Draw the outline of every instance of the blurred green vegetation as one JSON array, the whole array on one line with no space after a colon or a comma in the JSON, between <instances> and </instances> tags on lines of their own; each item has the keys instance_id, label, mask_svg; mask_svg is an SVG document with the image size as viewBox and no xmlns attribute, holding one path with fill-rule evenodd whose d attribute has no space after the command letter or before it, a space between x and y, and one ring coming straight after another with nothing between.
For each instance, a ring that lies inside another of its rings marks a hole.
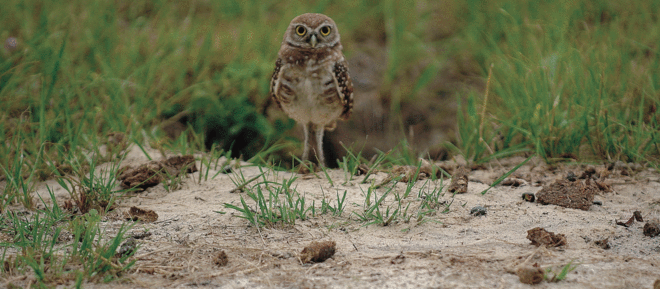
<instances>
[{"instance_id":1,"label":"blurred green vegetation","mask_svg":"<svg viewBox=\"0 0 660 289\"><path fill-rule=\"evenodd\" d=\"M462 143L460 147L471 159L486 160L492 157L489 148L496 152L494 156L526 150L534 151L549 161L566 158L650 163L656 167L660 154L659 139L660 72L659 68L660 20L660 2L652 1L618 2L610 1L468 1L467 23L458 37L460 43L456 46L465 48L464 54L478 62L485 77L492 63L491 96L487 104L487 114L481 115L479 106L485 102L481 95L471 94L464 103L459 122ZM478 131L482 122L484 128L482 134Z\"/></svg>"},{"instance_id":2,"label":"blurred green vegetation","mask_svg":"<svg viewBox=\"0 0 660 289\"><path fill-rule=\"evenodd\" d=\"M298 142L286 134L295 124L289 119L268 119L263 112L268 100L268 85L283 33L291 18L308 11L329 14L339 25L348 58L371 39L387 52L387 68L382 76L380 93L389 96L390 111L396 116L403 103L414 102L420 94L433 94L429 86L451 62L459 69L452 77L461 78L474 69L485 82L489 67L493 66L489 100L485 104L483 87L455 91L459 105L457 138L450 146L471 161L480 162L518 152L536 152L550 161L565 158L615 160L657 163L660 152L658 145L659 98L658 48L660 4L656 1L621 3L606 1L421 1L125 1L26 1L6 0L0 13L0 90L0 166L13 174L46 178L53 174L48 165L65 163L91 155L101 161L117 158L126 144L148 142L152 147L196 152L215 145L247 159L272 146L287 147ZM107 144L111 154L100 154L99 147ZM173 122L183 125L170 133Z\"/></svg>"}]
</instances>

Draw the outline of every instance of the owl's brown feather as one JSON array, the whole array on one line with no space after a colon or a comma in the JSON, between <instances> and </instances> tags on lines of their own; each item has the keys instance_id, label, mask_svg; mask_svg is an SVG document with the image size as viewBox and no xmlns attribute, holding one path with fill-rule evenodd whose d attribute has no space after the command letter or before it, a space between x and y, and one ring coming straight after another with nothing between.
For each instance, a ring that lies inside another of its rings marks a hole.
<instances>
[{"instance_id":1,"label":"owl's brown feather","mask_svg":"<svg viewBox=\"0 0 660 289\"><path fill-rule=\"evenodd\" d=\"M303 160L307 159L310 146L308 145L310 129L314 131L317 147L316 153L320 163L324 165L322 142L324 130L333 130L337 120L345 120L350 117L353 106L353 86L348 71L348 66L343 54L338 30L333 20L325 15L308 13L301 15L293 19L285 33L275 66L270 85L270 96L286 114L304 127L305 139L305 145L303 151Z\"/></svg>"},{"instance_id":2,"label":"owl's brown feather","mask_svg":"<svg viewBox=\"0 0 660 289\"><path fill-rule=\"evenodd\" d=\"M278 83L279 78L279 74L282 66L282 59L278 57L275 64L275 68L271 78L270 85L270 96L275 103L277 104L280 109L282 109L282 107L280 101L277 96L277 92L276 87Z\"/></svg>"},{"instance_id":3,"label":"owl's brown feather","mask_svg":"<svg viewBox=\"0 0 660 289\"><path fill-rule=\"evenodd\" d=\"M339 119L346 120L350 117L352 113L353 103L353 86L352 81L348 73L348 69L346 61L336 62L334 68L334 75L337 86L338 91L344 107L341 115Z\"/></svg>"}]
</instances>

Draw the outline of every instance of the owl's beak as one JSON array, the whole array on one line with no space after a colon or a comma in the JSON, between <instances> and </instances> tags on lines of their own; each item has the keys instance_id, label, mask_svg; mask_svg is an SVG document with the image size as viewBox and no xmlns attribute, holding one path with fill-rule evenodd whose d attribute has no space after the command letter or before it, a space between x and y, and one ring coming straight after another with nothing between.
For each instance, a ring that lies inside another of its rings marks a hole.
<instances>
[{"instance_id":1,"label":"owl's beak","mask_svg":"<svg viewBox=\"0 0 660 289\"><path fill-rule=\"evenodd\" d=\"M313 49L317 45L318 41L315 33L311 35L310 40L309 42Z\"/></svg>"}]
</instances>

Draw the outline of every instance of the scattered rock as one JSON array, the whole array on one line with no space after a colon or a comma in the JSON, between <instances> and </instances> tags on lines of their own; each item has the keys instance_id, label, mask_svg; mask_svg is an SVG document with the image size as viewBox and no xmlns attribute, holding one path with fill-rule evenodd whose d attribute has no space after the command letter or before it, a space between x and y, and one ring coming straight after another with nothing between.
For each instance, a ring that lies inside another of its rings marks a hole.
<instances>
[{"instance_id":1,"label":"scattered rock","mask_svg":"<svg viewBox=\"0 0 660 289\"><path fill-rule=\"evenodd\" d=\"M119 252L118 252L114 255L119 258L129 256L134 253L137 249L137 243L136 239L132 238L129 238L125 243L120 246Z\"/></svg>"},{"instance_id":2,"label":"scattered rock","mask_svg":"<svg viewBox=\"0 0 660 289\"><path fill-rule=\"evenodd\" d=\"M138 239L143 239L148 237L152 235L152 233L151 232L147 232L143 231L141 232L132 234L131 237L131 238Z\"/></svg>"},{"instance_id":3,"label":"scattered rock","mask_svg":"<svg viewBox=\"0 0 660 289\"><path fill-rule=\"evenodd\" d=\"M544 279L544 272L540 267L528 266L524 266L526 267L522 267L517 270L517 274L521 283L528 284L537 284L543 281Z\"/></svg>"},{"instance_id":4,"label":"scattered rock","mask_svg":"<svg viewBox=\"0 0 660 289\"><path fill-rule=\"evenodd\" d=\"M222 250L214 257L213 262L214 264L218 266L226 266L228 263L228 257L224 250Z\"/></svg>"},{"instance_id":5,"label":"scattered rock","mask_svg":"<svg viewBox=\"0 0 660 289\"><path fill-rule=\"evenodd\" d=\"M355 173L356 176L366 175L369 170L369 167L365 164L359 164Z\"/></svg>"},{"instance_id":6,"label":"scattered rock","mask_svg":"<svg viewBox=\"0 0 660 289\"><path fill-rule=\"evenodd\" d=\"M158 214L156 213L152 210L146 209L142 209L134 206L129 209L129 211L127 214L127 219L135 221L151 222L155 222L158 218Z\"/></svg>"},{"instance_id":7,"label":"scattered rock","mask_svg":"<svg viewBox=\"0 0 660 289\"><path fill-rule=\"evenodd\" d=\"M594 182L600 191L606 192L610 192L612 191L611 186L608 182L600 180L595 180Z\"/></svg>"},{"instance_id":8,"label":"scattered rock","mask_svg":"<svg viewBox=\"0 0 660 289\"><path fill-rule=\"evenodd\" d=\"M595 205L602 206L603 202L602 204L602 201L600 201L596 200L598 201L593 201L594 206Z\"/></svg>"},{"instance_id":9,"label":"scattered rock","mask_svg":"<svg viewBox=\"0 0 660 289\"><path fill-rule=\"evenodd\" d=\"M644 225L643 230L644 235L650 237L654 237L660 235L660 223L656 220L650 220Z\"/></svg>"},{"instance_id":10,"label":"scattered rock","mask_svg":"<svg viewBox=\"0 0 660 289\"><path fill-rule=\"evenodd\" d=\"M551 204L574 209L588 210L593 203L594 195L598 190L597 186L593 184L588 180L584 182L578 181L573 182L565 180L559 180L549 185L542 188L536 195L538 202L544 205Z\"/></svg>"},{"instance_id":11,"label":"scattered rock","mask_svg":"<svg viewBox=\"0 0 660 289\"><path fill-rule=\"evenodd\" d=\"M592 176L596 174L596 170L594 166L588 166L585 170L581 175L579 178L580 179L588 179L592 177Z\"/></svg>"},{"instance_id":12,"label":"scattered rock","mask_svg":"<svg viewBox=\"0 0 660 289\"><path fill-rule=\"evenodd\" d=\"M322 262L326 260L334 255L336 250L336 244L334 241L330 241L318 242L314 241L304 248L300 254L300 260L304 263L318 262Z\"/></svg>"},{"instance_id":13,"label":"scattered rock","mask_svg":"<svg viewBox=\"0 0 660 289\"><path fill-rule=\"evenodd\" d=\"M532 243L532 245L539 246L543 245L547 247L556 247L566 245L567 241L565 235L561 234L556 234L552 232L549 232L542 228L537 227L527 231L528 234L527 237Z\"/></svg>"},{"instance_id":14,"label":"scattered rock","mask_svg":"<svg viewBox=\"0 0 660 289\"><path fill-rule=\"evenodd\" d=\"M594 241L594 244L599 247L606 250L610 249L611 247L609 243L609 238L605 238L605 239Z\"/></svg>"},{"instance_id":15,"label":"scattered rock","mask_svg":"<svg viewBox=\"0 0 660 289\"><path fill-rule=\"evenodd\" d=\"M418 167L414 166L394 166L392 173L393 177L397 177L401 176L399 181L408 183L408 182L426 179L431 175L428 174L421 169L420 166L418 174Z\"/></svg>"},{"instance_id":16,"label":"scattered rock","mask_svg":"<svg viewBox=\"0 0 660 289\"><path fill-rule=\"evenodd\" d=\"M442 171L438 168L434 168L427 160L420 159L421 165L419 166L394 166L391 171L387 178L386 178L380 183L375 188L379 188L397 178L398 178L399 182L404 182L408 183L414 181L423 180L428 178L432 176L439 177ZM369 168L365 166L361 170L358 166L358 171L364 170L365 175Z\"/></svg>"},{"instance_id":17,"label":"scattered rock","mask_svg":"<svg viewBox=\"0 0 660 289\"><path fill-rule=\"evenodd\" d=\"M522 199L525 201L530 202L534 202L535 200L535 195L532 193L523 193L522 195Z\"/></svg>"},{"instance_id":18,"label":"scattered rock","mask_svg":"<svg viewBox=\"0 0 660 289\"><path fill-rule=\"evenodd\" d=\"M516 178L508 178L506 179L500 183L503 187L504 186L518 187L524 184L525 182L524 180Z\"/></svg>"},{"instance_id":19,"label":"scattered rock","mask_svg":"<svg viewBox=\"0 0 660 289\"><path fill-rule=\"evenodd\" d=\"M448 189L449 193L450 192L459 194L466 193L468 188L468 177L467 173L468 173L467 169L464 168L466 167L459 167L454 173L452 177L452 180Z\"/></svg>"},{"instance_id":20,"label":"scattered rock","mask_svg":"<svg viewBox=\"0 0 660 289\"><path fill-rule=\"evenodd\" d=\"M476 206L471 209L470 214L474 216L485 216L487 212L487 210L485 207L481 206Z\"/></svg>"},{"instance_id":21,"label":"scattered rock","mask_svg":"<svg viewBox=\"0 0 660 289\"><path fill-rule=\"evenodd\" d=\"M404 262L405 260L405 256L403 254L399 254L401 255L398 255L392 259L390 261L391 264L400 264Z\"/></svg>"},{"instance_id":22,"label":"scattered rock","mask_svg":"<svg viewBox=\"0 0 660 289\"><path fill-rule=\"evenodd\" d=\"M636 220L640 222L643 222L643 219L640 211L636 211L632 214L634 215L630 217L628 221L624 223L625 222L620 221L616 221L616 224L619 225L626 227L630 227L635 221Z\"/></svg>"},{"instance_id":23,"label":"scattered rock","mask_svg":"<svg viewBox=\"0 0 660 289\"><path fill-rule=\"evenodd\" d=\"M229 174L233 172L233 165L229 164L231 165L227 165L222 168L221 171L224 174Z\"/></svg>"},{"instance_id":24,"label":"scattered rock","mask_svg":"<svg viewBox=\"0 0 660 289\"><path fill-rule=\"evenodd\" d=\"M175 156L163 161L150 161L135 168L128 166L121 168L117 179L121 180L121 185L126 188L136 188L145 189L156 185L168 178L177 176L185 170L186 173L191 173L197 171L194 158L192 155L187 155L183 156Z\"/></svg>"},{"instance_id":25,"label":"scattered rock","mask_svg":"<svg viewBox=\"0 0 660 289\"><path fill-rule=\"evenodd\" d=\"M566 180L573 182L577 180L577 177L574 172L570 171L567 173Z\"/></svg>"},{"instance_id":26,"label":"scattered rock","mask_svg":"<svg viewBox=\"0 0 660 289\"><path fill-rule=\"evenodd\" d=\"M294 256L291 252L285 251L273 251L268 253L270 254L270 255L277 258L282 259L286 259L290 258Z\"/></svg>"}]
</instances>

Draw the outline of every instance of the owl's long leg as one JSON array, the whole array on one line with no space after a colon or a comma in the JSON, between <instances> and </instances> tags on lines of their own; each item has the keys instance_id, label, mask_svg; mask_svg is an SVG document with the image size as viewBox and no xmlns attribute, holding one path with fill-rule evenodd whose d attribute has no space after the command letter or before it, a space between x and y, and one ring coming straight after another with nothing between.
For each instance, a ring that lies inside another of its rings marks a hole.
<instances>
[{"instance_id":1,"label":"owl's long leg","mask_svg":"<svg viewBox=\"0 0 660 289\"><path fill-rule=\"evenodd\" d=\"M315 129L317 148L317 156L319 160L319 166L324 167L325 165L323 150L323 143L324 129L325 125L317 125L316 124Z\"/></svg>"},{"instance_id":2,"label":"owl's long leg","mask_svg":"<svg viewBox=\"0 0 660 289\"><path fill-rule=\"evenodd\" d=\"M304 145L302 159L301 159L303 162L308 160L309 152L309 131L310 123L305 123L304 125L303 123L304 135Z\"/></svg>"}]
</instances>

